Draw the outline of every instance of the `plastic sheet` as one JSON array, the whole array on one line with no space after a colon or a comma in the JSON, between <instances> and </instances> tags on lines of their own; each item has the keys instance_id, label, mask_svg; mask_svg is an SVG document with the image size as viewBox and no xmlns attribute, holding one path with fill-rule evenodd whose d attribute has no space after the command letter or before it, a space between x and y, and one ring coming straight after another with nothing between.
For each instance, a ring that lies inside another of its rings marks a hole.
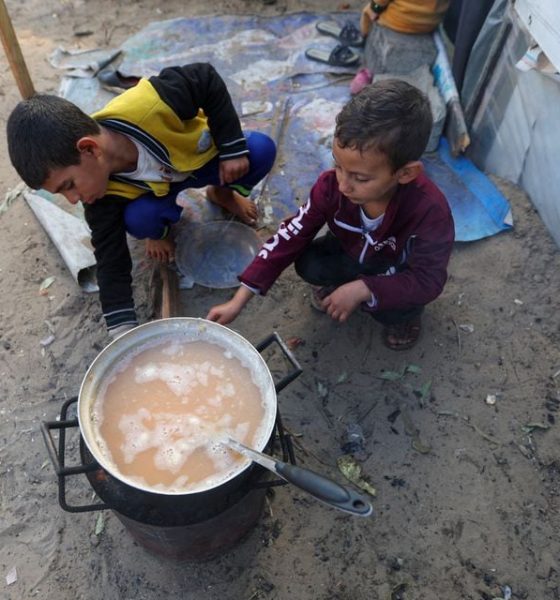
<instances>
[{"instance_id":1,"label":"plastic sheet","mask_svg":"<svg viewBox=\"0 0 560 600\"><path fill-rule=\"evenodd\" d=\"M265 225L273 228L283 219L293 214L306 199L320 172L332 166L331 146L336 114L349 99L349 82L356 69L342 69L306 59L304 53L307 47L317 42L328 43L330 37L319 35L315 26L326 14L296 13L277 17L233 16L180 19L153 23L122 44L123 58L118 71L127 76L152 75L166 66L201 61L210 61L225 79L246 129L256 129L270 134L278 145L278 157L266 184L253 191ZM477 186L474 194L472 184L476 168L471 164L469 169L461 168L464 163L445 160L445 153L429 157L430 176L446 191L455 219L458 241L469 241L495 234L510 227L494 214L497 204L499 216L507 214L509 207L507 201L480 171L476 173ZM91 98L86 89L78 90L83 80L75 80L65 93L91 109ZM342 20L358 18L358 13L330 13L329 18ZM188 190L181 195L181 204L188 207L190 198L197 198L197 193Z\"/></svg>"},{"instance_id":2,"label":"plastic sheet","mask_svg":"<svg viewBox=\"0 0 560 600\"><path fill-rule=\"evenodd\" d=\"M538 210L545 225L560 245L560 208L557 197L557 191L560 186L560 172L556 167L558 140L560 136L560 83L537 70L521 71L514 66L524 55L531 42L530 36L524 29L514 11L509 11L505 17L510 25L510 32L486 87L472 125L472 144L468 154L478 167L516 183L525 189Z\"/></svg>"}]
</instances>

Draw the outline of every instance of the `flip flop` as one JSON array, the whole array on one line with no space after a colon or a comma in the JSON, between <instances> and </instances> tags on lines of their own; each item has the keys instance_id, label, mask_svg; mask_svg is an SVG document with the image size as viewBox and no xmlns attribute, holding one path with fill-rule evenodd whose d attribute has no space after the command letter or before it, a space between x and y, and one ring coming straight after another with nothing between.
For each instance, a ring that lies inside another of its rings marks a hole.
<instances>
[{"instance_id":1,"label":"flip flop","mask_svg":"<svg viewBox=\"0 0 560 600\"><path fill-rule=\"evenodd\" d=\"M405 322L388 325L384 327L382 335L385 346L390 349L398 351L412 348L417 342L420 336L421 330L421 317L419 316Z\"/></svg>"},{"instance_id":2,"label":"flip flop","mask_svg":"<svg viewBox=\"0 0 560 600\"><path fill-rule=\"evenodd\" d=\"M350 21L346 21L344 25L340 26L336 21L321 21L316 24L316 28L320 33L334 37L340 41L343 45L350 46L362 46L365 41L358 28Z\"/></svg>"},{"instance_id":3,"label":"flip flop","mask_svg":"<svg viewBox=\"0 0 560 600\"><path fill-rule=\"evenodd\" d=\"M305 51L305 56L309 59L340 67L349 67L354 65L359 62L360 58L359 54L349 47L338 44L334 49L315 47L310 48Z\"/></svg>"}]
</instances>

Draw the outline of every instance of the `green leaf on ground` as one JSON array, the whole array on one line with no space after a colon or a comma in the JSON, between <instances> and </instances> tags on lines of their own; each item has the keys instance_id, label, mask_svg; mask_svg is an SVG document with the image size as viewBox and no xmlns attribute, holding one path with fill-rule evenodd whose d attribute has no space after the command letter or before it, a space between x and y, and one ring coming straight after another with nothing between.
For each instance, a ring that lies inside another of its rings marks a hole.
<instances>
[{"instance_id":1,"label":"green leaf on ground","mask_svg":"<svg viewBox=\"0 0 560 600\"><path fill-rule=\"evenodd\" d=\"M105 516L103 512L100 512L97 518L94 532L96 536L100 536L104 529L105 523Z\"/></svg>"},{"instance_id":2,"label":"green leaf on ground","mask_svg":"<svg viewBox=\"0 0 560 600\"><path fill-rule=\"evenodd\" d=\"M432 381L429 380L423 384L420 388L414 390L414 394L420 399L420 403L422 404L430 398Z\"/></svg>"},{"instance_id":3,"label":"green leaf on ground","mask_svg":"<svg viewBox=\"0 0 560 600\"><path fill-rule=\"evenodd\" d=\"M400 380L403 376L403 374L399 372L393 371L383 371L379 376L380 379L382 379L390 381L396 381Z\"/></svg>"},{"instance_id":4,"label":"green leaf on ground","mask_svg":"<svg viewBox=\"0 0 560 600\"><path fill-rule=\"evenodd\" d=\"M547 424L535 422L531 422L521 428L523 432L523 433L528 434L532 433L533 431L537 429L542 430L547 430L551 427Z\"/></svg>"},{"instance_id":5,"label":"green leaf on ground","mask_svg":"<svg viewBox=\"0 0 560 600\"><path fill-rule=\"evenodd\" d=\"M337 465L340 471L347 479L372 496L376 496L376 489L366 480L362 474L362 468L351 455L343 455L337 459Z\"/></svg>"}]
</instances>

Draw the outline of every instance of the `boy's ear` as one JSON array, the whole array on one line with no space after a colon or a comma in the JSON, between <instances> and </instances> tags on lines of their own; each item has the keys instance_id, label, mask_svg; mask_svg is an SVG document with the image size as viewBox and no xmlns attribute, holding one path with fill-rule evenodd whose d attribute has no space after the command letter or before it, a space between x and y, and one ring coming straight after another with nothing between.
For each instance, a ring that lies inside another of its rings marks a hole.
<instances>
[{"instance_id":1,"label":"boy's ear","mask_svg":"<svg viewBox=\"0 0 560 600\"><path fill-rule=\"evenodd\" d=\"M100 147L98 141L94 137L88 136L84 136L79 139L76 143L76 147L80 153L89 154L94 156L98 156L101 152Z\"/></svg>"},{"instance_id":2,"label":"boy's ear","mask_svg":"<svg viewBox=\"0 0 560 600\"><path fill-rule=\"evenodd\" d=\"M409 183L418 177L423 171L423 165L421 161L411 161L407 163L397 171L398 183L403 184Z\"/></svg>"}]
</instances>

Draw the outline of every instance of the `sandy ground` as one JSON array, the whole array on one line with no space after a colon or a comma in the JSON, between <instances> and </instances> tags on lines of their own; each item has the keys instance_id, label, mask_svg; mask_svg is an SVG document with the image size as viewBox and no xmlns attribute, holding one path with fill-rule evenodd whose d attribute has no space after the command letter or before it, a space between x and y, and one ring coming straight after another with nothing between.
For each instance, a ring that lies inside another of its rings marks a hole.
<instances>
[{"instance_id":1,"label":"sandy ground","mask_svg":"<svg viewBox=\"0 0 560 600\"><path fill-rule=\"evenodd\" d=\"M374 519L355 519L319 504L292 487L277 488L256 528L232 551L210 562L181 564L155 557L136 544L111 511L106 513L101 527L97 513L69 514L58 507L56 479L39 432L40 422L56 418L63 400L75 395L88 365L108 342L95 296L83 295L68 273L60 257L24 202L17 201L0 218L0 597L8 599L236 599L481 599L512 598L543 600L560 598L559 441L560 338L556 323L560 269L559 252L524 193L507 183L498 183L511 200L516 230L472 244L457 244L450 265L450 280L442 296L427 309L423 338L415 349L393 354L382 347L379 327L359 313L342 326L310 309L307 288L288 270L265 300L255 301L234 327L255 344L275 329L285 340L302 339L294 351L305 372L278 397L287 427L296 435L299 462L341 480L336 464L350 424L360 423L366 440L362 468L377 489ZM188 15L339 9L318 0L281 0L266 6L258 0L135 2L100 0L11 0L7 2L36 89L55 93L60 76L45 59L56 46L92 48L118 45L150 21ZM203 316L209 307L230 294L197 287L182 293L183 316ZM18 99L17 87L2 55L0 114L2 125ZM148 264L140 265L136 290L140 315L149 319ZM0 136L3 153L0 171L4 193L19 182L6 157L4 136ZM52 275L56 278L45 296L38 293L41 282ZM18 580L8 586L6 579L15 566ZM53 333L55 341L44 348L40 342ZM92 493L85 483L86 502Z\"/></svg>"}]
</instances>

